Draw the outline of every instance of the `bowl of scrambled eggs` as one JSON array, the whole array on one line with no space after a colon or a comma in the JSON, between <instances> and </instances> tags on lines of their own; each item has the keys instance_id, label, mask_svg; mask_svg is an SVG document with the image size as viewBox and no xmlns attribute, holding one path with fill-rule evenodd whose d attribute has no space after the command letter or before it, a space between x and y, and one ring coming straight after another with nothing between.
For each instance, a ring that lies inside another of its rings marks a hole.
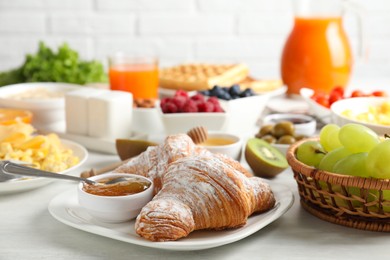
<instances>
[{"instance_id":1,"label":"bowl of scrambled eggs","mask_svg":"<svg viewBox=\"0 0 390 260\"><path fill-rule=\"evenodd\" d=\"M335 124L342 125L349 123L358 123L366 126L370 128L375 131L379 135L390 134L390 97L359 97L357 98L352 98L340 100L332 104L331 108L332 114L332 119Z\"/></svg>"}]
</instances>

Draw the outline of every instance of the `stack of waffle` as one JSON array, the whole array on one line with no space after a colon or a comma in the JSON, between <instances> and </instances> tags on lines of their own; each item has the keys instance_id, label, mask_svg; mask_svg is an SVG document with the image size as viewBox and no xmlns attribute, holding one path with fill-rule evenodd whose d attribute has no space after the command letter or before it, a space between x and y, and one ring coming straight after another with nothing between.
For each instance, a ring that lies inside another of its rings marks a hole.
<instances>
[{"instance_id":1,"label":"stack of waffle","mask_svg":"<svg viewBox=\"0 0 390 260\"><path fill-rule=\"evenodd\" d=\"M264 92L271 91L282 86L282 82L279 80L256 80L250 77L249 76L249 68L244 64L229 64L225 65L209 64L185 64L163 69L160 72L160 88L179 90L180 89L188 91L197 91L210 89L216 85L223 86L230 86L238 83L242 89L251 88L256 92L260 93Z\"/></svg>"}]
</instances>

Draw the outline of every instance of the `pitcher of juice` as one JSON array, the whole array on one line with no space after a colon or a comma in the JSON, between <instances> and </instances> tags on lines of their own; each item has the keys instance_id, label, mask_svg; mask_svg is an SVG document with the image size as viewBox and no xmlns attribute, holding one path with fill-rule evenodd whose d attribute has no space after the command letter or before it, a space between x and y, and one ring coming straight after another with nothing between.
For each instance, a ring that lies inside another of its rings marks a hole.
<instances>
[{"instance_id":1,"label":"pitcher of juice","mask_svg":"<svg viewBox=\"0 0 390 260\"><path fill-rule=\"evenodd\" d=\"M346 87L351 74L353 62L350 45L342 24L342 16L345 10L349 8L344 0L294 0L295 17L293 29L286 42L283 50L281 64L281 72L283 81L287 85L289 94L299 94L300 89L304 87L327 93L336 86ZM350 9L356 13L361 26L361 17L355 9ZM362 31L359 27L359 35L362 36ZM360 46L362 49L362 44L360 41Z\"/></svg>"}]
</instances>

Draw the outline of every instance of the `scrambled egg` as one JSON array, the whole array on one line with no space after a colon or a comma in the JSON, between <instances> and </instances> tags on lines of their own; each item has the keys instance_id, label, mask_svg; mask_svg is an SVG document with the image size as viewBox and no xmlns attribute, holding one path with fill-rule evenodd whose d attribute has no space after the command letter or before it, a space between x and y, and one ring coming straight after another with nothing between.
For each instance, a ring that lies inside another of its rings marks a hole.
<instances>
[{"instance_id":1,"label":"scrambled egg","mask_svg":"<svg viewBox=\"0 0 390 260\"><path fill-rule=\"evenodd\" d=\"M357 120L363 122L383 125L390 126L390 101L387 101L378 106L370 106L366 112L358 113L356 114L352 112L352 111L348 109L342 112L342 116L343 115L351 119Z\"/></svg>"},{"instance_id":2,"label":"scrambled egg","mask_svg":"<svg viewBox=\"0 0 390 260\"><path fill-rule=\"evenodd\" d=\"M17 160L27 162L33 164L35 168L55 172L61 172L75 165L79 162L79 158L73 155L73 151L64 147L56 134L40 135L34 135L35 130L30 124L18 123L11 125L0 125L0 160Z\"/></svg>"}]
</instances>

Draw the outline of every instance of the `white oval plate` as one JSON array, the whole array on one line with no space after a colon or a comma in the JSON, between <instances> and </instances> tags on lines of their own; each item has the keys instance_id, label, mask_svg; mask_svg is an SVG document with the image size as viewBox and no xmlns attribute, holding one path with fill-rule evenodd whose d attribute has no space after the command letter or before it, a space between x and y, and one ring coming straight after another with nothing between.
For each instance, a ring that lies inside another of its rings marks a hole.
<instances>
[{"instance_id":1,"label":"white oval plate","mask_svg":"<svg viewBox=\"0 0 390 260\"><path fill-rule=\"evenodd\" d=\"M0 182L0 194L7 193L12 193L16 192L29 190L37 188L47 184L53 181L53 179L47 178L41 178L37 177L39 178L16 179L4 182ZM62 144L67 148L71 149L73 152L73 154L79 158L79 163L61 172L60 174L67 174L72 171L78 168L86 161L88 157L88 153L86 149L81 145L71 141L63 139L60 139Z\"/></svg>"},{"instance_id":2,"label":"white oval plate","mask_svg":"<svg viewBox=\"0 0 390 260\"><path fill-rule=\"evenodd\" d=\"M93 218L79 205L77 197L77 189L67 191L56 196L49 204L48 209L52 216L62 223L87 232L141 246L170 250L182 251L197 250L201 250L220 246L238 241L258 231L274 221L284 214L292 205L294 200L294 196L289 188L283 185L277 184L271 184L276 200L276 204L274 208L267 212L249 217L246 225L240 228L216 231L214 230L202 230L193 232L187 237L177 241L161 242L151 242L137 235L134 228L135 220L123 223L114 224L101 222Z\"/></svg>"}]
</instances>

